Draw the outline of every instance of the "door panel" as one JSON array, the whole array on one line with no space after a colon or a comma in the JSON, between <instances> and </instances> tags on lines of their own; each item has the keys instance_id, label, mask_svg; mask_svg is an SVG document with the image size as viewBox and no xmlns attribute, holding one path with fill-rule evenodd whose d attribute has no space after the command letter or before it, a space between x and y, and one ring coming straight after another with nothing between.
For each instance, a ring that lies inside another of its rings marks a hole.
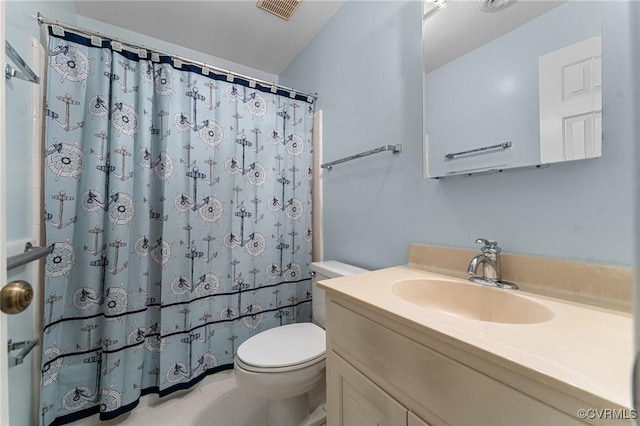
<instances>
[{"instance_id":1,"label":"door panel","mask_svg":"<svg viewBox=\"0 0 640 426\"><path fill-rule=\"evenodd\" d=\"M407 421L407 426L431 426L412 412L410 411L409 410L407 418L408 422Z\"/></svg>"},{"instance_id":2,"label":"door panel","mask_svg":"<svg viewBox=\"0 0 640 426\"><path fill-rule=\"evenodd\" d=\"M33 416L37 392L34 382L36 378L34 374L37 368L36 361L33 356L33 350L20 365L11 366L11 360L19 354L22 349L17 349L9 353L9 364L8 371L9 393L8 398L11 409L9 420L9 425L30 425L35 424ZM25 311L14 315L7 315L7 336L13 343L36 340L33 317L36 304L32 303ZM31 270L33 269L29 264L7 272L7 282L20 279L33 284L35 281Z\"/></svg>"},{"instance_id":3,"label":"door panel","mask_svg":"<svg viewBox=\"0 0 640 426\"><path fill-rule=\"evenodd\" d=\"M545 163L597 157L601 156L602 137L601 126L602 102L601 41L601 37L593 37L539 57L540 138L541 162Z\"/></svg>"},{"instance_id":4,"label":"door panel","mask_svg":"<svg viewBox=\"0 0 640 426\"><path fill-rule=\"evenodd\" d=\"M2 232L3 259L24 252L27 240L36 246L40 245L40 221L42 208L40 199L42 110L43 84L36 84L17 78L7 79L2 78L5 89L4 109L6 125L3 129L5 159L11 158L2 169L5 174L2 181L10 184L3 189L2 196L6 203L1 209L6 225L6 232ZM6 398L11 409L8 415L8 424L30 426L38 423L40 348L30 351L19 365L12 365L12 360L22 351L21 347L8 353L8 360L0 361L7 369L8 394ZM0 287L14 280L25 280L32 285L34 292L32 303L26 310L18 314L2 316L6 333L0 341L3 353L7 351L8 342L17 343L41 340L40 314L41 297L39 274L39 262L33 262L6 272L5 263L1 266L6 275L0 282ZM11 26L6 31L5 37L32 70L42 78L44 71L44 49L36 38L26 36Z\"/></svg>"},{"instance_id":5,"label":"door panel","mask_svg":"<svg viewBox=\"0 0 640 426\"><path fill-rule=\"evenodd\" d=\"M328 355L328 387L329 391L328 398L329 409L328 414L328 424L334 424L338 426L401 426L407 424L407 409L386 393L374 383L368 379L334 352L332 350Z\"/></svg>"},{"instance_id":6,"label":"door panel","mask_svg":"<svg viewBox=\"0 0 640 426\"><path fill-rule=\"evenodd\" d=\"M6 236L5 211L6 199L5 195L6 191L5 145L5 108L3 106L0 110L0 286L4 286L6 282L6 259L5 242ZM6 315L0 311L0 425L9 425L8 384L8 360L6 346L7 339L6 322ZM5 2L0 1L0 41L5 40ZM4 77L0 79L0 105L5 106L5 97L6 83ZM5 43L0 43L0 57L5 59Z\"/></svg>"}]
</instances>

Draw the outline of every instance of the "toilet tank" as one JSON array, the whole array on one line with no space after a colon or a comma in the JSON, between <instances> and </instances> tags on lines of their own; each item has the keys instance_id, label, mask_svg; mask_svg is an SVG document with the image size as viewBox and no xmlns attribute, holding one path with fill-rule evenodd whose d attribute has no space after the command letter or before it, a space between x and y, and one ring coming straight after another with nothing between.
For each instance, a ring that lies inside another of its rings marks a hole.
<instances>
[{"instance_id":1,"label":"toilet tank","mask_svg":"<svg viewBox=\"0 0 640 426\"><path fill-rule=\"evenodd\" d=\"M315 274L312 280L312 321L323 328L325 328L326 311L325 298L325 291L317 287L316 282L323 280L347 276L367 272L368 270L336 261L332 261L312 262L311 269Z\"/></svg>"}]
</instances>

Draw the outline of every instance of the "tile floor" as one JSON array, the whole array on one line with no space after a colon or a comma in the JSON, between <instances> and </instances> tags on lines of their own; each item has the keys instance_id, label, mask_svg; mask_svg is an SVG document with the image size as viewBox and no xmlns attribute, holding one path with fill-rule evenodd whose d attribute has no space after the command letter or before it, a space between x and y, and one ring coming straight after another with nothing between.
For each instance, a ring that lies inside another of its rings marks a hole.
<instances>
[{"instance_id":1,"label":"tile floor","mask_svg":"<svg viewBox=\"0 0 640 426\"><path fill-rule=\"evenodd\" d=\"M237 389L233 372L229 370L215 374L206 378L192 389L180 392L160 400L157 395L149 395L142 398L139 406L130 413L117 419L102 422L97 419L97 415L74 423L73 426L219 426L261 426L267 408L266 401L241 394Z\"/></svg>"}]
</instances>

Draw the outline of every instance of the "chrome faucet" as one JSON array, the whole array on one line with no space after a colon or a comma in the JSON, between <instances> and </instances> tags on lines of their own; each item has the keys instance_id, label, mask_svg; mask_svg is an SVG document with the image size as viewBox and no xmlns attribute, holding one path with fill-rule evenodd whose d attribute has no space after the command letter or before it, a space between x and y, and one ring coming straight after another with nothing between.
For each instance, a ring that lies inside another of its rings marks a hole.
<instances>
[{"instance_id":1,"label":"chrome faucet","mask_svg":"<svg viewBox=\"0 0 640 426\"><path fill-rule=\"evenodd\" d=\"M501 270L501 263L500 254L502 250L497 244L497 241L478 238L475 243L484 244L481 249L482 253L472 258L467 269L467 273L473 276L468 279L475 283L505 289L518 289L517 285L509 282L502 281ZM480 265L482 265L482 276L478 276L477 272Z\"/></svg>"}]
</instances>

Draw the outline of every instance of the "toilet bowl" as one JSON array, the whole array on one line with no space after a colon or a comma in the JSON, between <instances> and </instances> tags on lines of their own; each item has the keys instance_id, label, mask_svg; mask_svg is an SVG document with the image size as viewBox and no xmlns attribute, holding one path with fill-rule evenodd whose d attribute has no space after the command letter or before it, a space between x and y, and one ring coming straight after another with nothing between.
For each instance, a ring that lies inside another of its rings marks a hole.
<instances>
[{"instance_id":1,"label":"toilet bowl","mask_svg":"<svg viewBox=\"0 0 640 426\"><path fill-rule=\"evenodd\" d=\"M261 332L242 343L237 349L234 365L236 381L239 390L250 395L269 399L269 412L264 426L317 426L323 424L326 416L323 409L324 397L326 338L324 329L325 319L325 303L324 292L315 285L317 281L365 272L366 270L334 261L312 263L311 268L314 273L312 284L312 315L314 323L300 323L284 325ZM310 405L310 394L319 390L322 394L321 402Z\"/></svg>"},{"instance_id":2,"label":"toilet bowl","mask_svg":"<svg viewBox=\"0 0 640 426\"><path fill-rule=\"evenodd\" d=\"M313 388L322 378L325 365L325 330L312 323L297 323L269 329L249 339L238 348L235 360L236 380L238 386L249 394L271 399L284 399L304 394Z\"/></svg>"}]
</instances>

